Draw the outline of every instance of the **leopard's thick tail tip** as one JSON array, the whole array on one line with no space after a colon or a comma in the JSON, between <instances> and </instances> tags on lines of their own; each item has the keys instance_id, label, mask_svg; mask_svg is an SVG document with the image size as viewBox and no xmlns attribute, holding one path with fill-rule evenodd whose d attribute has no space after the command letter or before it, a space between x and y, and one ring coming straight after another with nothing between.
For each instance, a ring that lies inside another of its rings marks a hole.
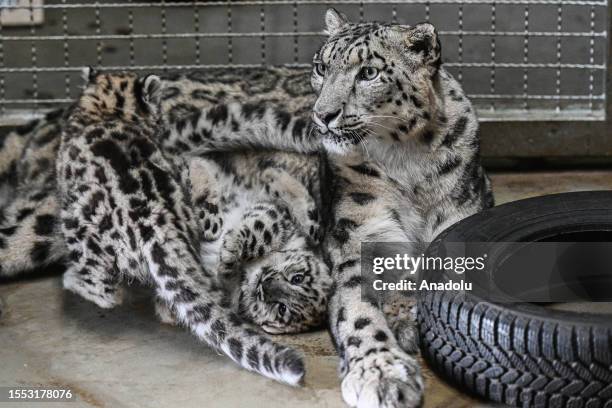
<instances>
[{"instance_id":1,"label":"leopard's thick tail tip","mask_svg":"<svg viewBox=\"0 0 612 408\"><path fill-rule=\"evenodd\" d=\"M282 356L283 360L282 368L283 366L281 381L291 386L299 387L304 385L304 379L306 372L303 356L295 350L288 348Z\"/></svg>"},{"instance_id":2,"label":"leopard's thick tail tip","mask_svg":"<svg viewBox=\"0 0 612 408\"><path fill-rule=\"evenodd\" d=\"M257 345L252 345L242 360L237 362L247 369L258 373L264 376L289 386L298 387L303 385L306 372L303 356L299 352L292 348L280 345L264 337L257 340Z\"/></svg>"}]
</instances>

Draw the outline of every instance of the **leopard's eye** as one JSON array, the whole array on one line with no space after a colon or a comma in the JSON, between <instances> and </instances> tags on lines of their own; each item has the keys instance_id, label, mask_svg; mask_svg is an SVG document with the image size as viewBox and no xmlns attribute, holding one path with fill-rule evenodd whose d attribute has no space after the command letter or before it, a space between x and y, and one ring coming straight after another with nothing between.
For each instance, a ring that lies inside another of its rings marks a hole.
<instances>
[{"instance_id":1,"label":"leopard's eye","mask_svg":"<svg viewBox=\"0 0 612 408\"><path fill-rule=\"evenodd\" d=\"M302 274L297 274L293 276L292 277L290 281L292 285L298 285L304 281L304 275Z\"/></svg>"},{"instance_id":2,"label":"leopard's eye","mask_svg":"<svg viewBox=\"0 0 612 408\"><path fill-rule=\"evenodd\" d=\"M315 63L314 64L314 71L316 75L323 77L325 76L327 68L325 64L321 62L317 62Z\"/></svg>"},{"instance_id":3,"label":"leopard's eye","mask_svg":"<svg viewBox=\"0 0 612 408\"><path fill-rule=\"evenodd\" d=\"M365 81L371 81L377 78L378 77L380 72L378 68L373 67L369 66L365 66L367 67L362 67L358 75L358 79Z\"/></svg>"},{"instance_id":4,"label":"leopard's eye","mask_svg":"<svg viewBox=\"0 0 612 408\"><path fill-rule=\"evenodd\" d=\"M278 307L278 312L279 316L283 316L287 310L287 307L282 303L279 302L277 303Z\"/></svg>"}]
</instances>

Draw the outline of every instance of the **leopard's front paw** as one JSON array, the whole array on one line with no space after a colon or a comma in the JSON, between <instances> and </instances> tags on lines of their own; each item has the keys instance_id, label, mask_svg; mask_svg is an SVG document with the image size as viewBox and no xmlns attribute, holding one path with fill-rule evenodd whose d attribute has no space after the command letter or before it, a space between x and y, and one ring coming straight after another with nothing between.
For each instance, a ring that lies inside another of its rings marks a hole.
<instances>
[{"instance_id":1,"label":"leopard's front paw","mask_svg":"<svg viewBox=\"0 0 612 408\"><path fill-rule=\"evenodd\" d=\"M423 397L423 383L417 360L413 357L398 349L389 351L385 350L371 353L358 362L352 364L347 374L342 381L342 395L345 402L351 407L366 408L380 408L417 407L421 406Z\"/></svg>"}]
</instances>

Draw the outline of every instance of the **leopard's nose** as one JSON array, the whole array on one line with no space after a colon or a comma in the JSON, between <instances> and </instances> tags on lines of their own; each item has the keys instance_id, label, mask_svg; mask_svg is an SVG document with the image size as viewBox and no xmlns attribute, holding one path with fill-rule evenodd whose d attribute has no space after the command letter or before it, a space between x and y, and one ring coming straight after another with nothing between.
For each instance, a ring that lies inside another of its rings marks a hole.
<instances>
[{"instance_id":1,"label":"leopard's nose","mask_svg":"<svg viewBox=\"0 0 612 408\"><path fill-rule=\"evenodd\" d=\"M324 128L332 128L337 127L338 122L342 114L342 108L337 110L331 111L314 111L313 116L315 123Z\"/></svg>"},{"instance_id":2,"label":"leopard's nose","mask_svg":"<svg viewBox=\"0 0 612 408\"><path fill-rule=\"evenodd\" d=\"M326 113L323 116L323 120L325 124L329 126L332 121L340 117L342 110L343 109L339 109L337 110L332 112Z\"/></svg>"},{"instance_id":3,"label":"leopard's nose","mask_svg":"<svg viewBox=\"0 0 612 408\"><path fill-rule=\"evenodd\" d=\"M282 289L280 283L275 279L268 279L262 283L262 287L263 291L264 301L268 302L273 301L279 298L282 294Z\"/></svg>"}]
</instances>

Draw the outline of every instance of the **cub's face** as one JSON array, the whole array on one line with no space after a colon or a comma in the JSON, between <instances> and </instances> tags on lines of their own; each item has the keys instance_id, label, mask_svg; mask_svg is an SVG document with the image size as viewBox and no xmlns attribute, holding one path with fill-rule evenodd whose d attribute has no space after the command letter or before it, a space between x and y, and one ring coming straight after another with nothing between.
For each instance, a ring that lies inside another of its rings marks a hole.
<instances>
[{"instance_id":1,"label":"cub's face","mask_svg":"<svg viewBox=\"0 0 612 408\"><path fill-rule=\"evenodd\" d=\"M352 24L333 8L326 13L327 30L329 37L314 57L311 81L318 98L313 110L313 119L323 139L324 145L329 152L343 153L359 143L368 143L373 139L385 143L404 142L407 137L423 129L433 115L434 82L440 63L440 47L434 27L429 24L420 24L413 27L373 23Z\"/></svg>"},{"instance_id":2,"label":"cub's face","mask_svg":"<svg viewBox=\"0 0 612 408\"><path fill-rule=\"evenodd\" d=\"M326 321L328 296L332 282L328 268L319 255L308 249L298 249L272 253L246 266L246 279L242 282L239 304L240 310L246 313L251 320L265 331L272 334L301 332L321 326Z\"/></svg>"}]
</instances>

